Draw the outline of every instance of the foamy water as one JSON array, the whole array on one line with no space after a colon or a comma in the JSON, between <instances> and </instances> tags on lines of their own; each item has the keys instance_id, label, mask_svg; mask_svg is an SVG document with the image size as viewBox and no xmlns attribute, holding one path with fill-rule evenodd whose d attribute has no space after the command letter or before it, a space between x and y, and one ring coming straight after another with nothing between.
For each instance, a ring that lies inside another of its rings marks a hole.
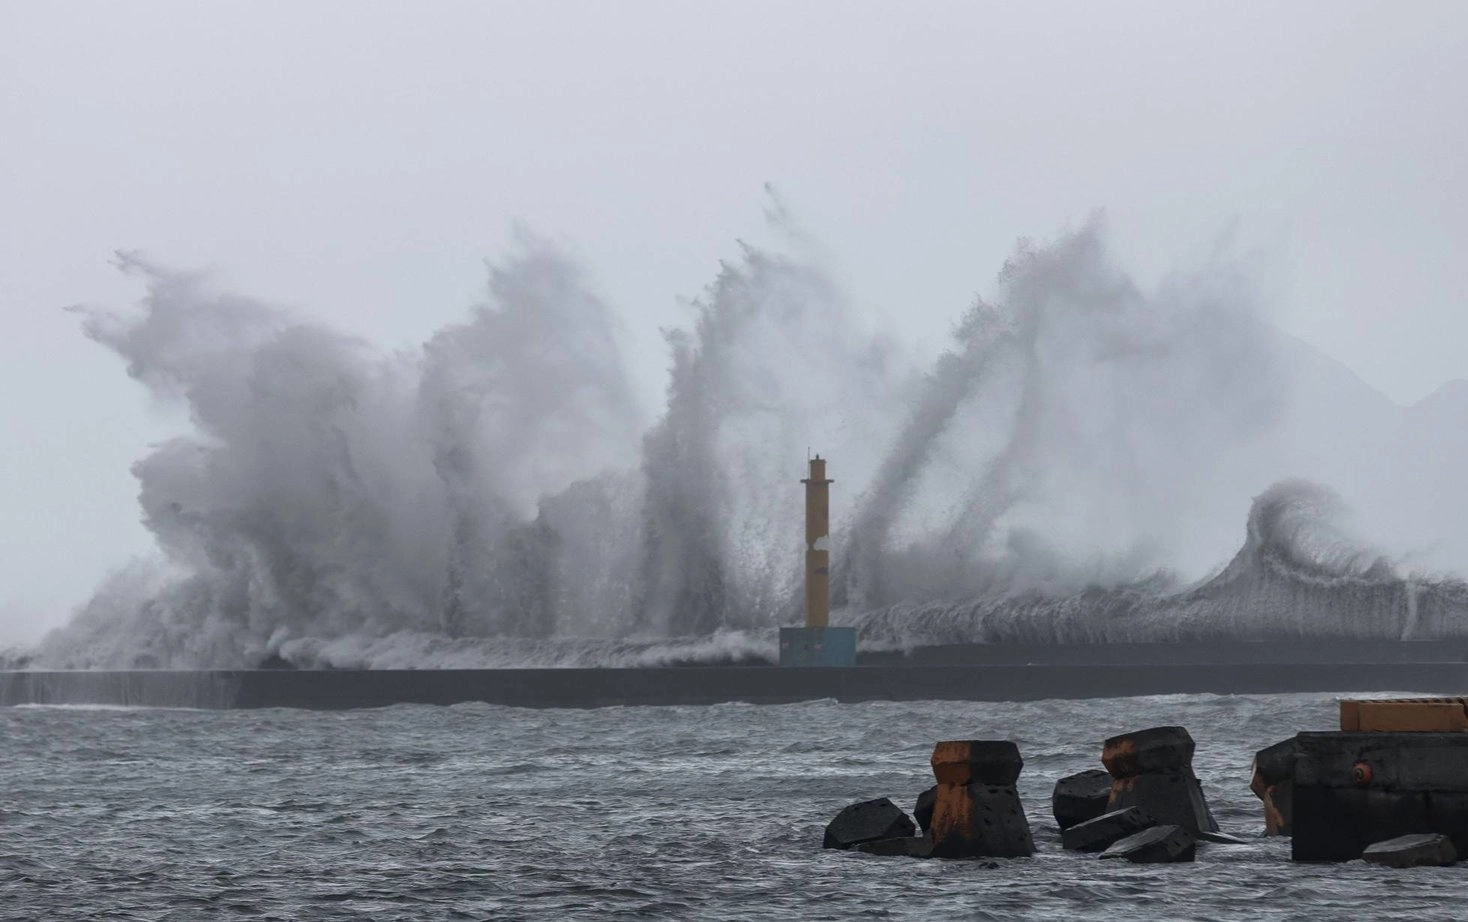
<instances>
[{"instance_id":1,"label":"foamy water","mask_svg":"<svg viewBox=\"0 0 1468 922\"><path fill-rule=\"evenodd\" d=\"M531 711L484 706L402 707L353 713L0 708L6 784L0 788L0 916L19 919L188 919L201 917L545 920L639 918L841 920L856 918L1099 919L1316 919L1451 920L1460 918L1465 867L1392 871L1361 864L1295 865L1287 839L1262 839L1262 812L1247 786L1252 752L1302 729L1330 728L1337 717L1332 695L1194 696L1007 704L946 702ZM1098 765L1102 738L1118 732L1174 722L1188 726L1198 742L1195 764L1220 825L1249 844L1203 846L1192 866L1134 866L1061 851L1048 800L1056 778ZM1026 761L1019 786L1040 852L1032 859L979 863L883 859L820 849L822 827L843 805L885 795L907 809L932 779L927 762L935 739L1013 738Z\"/></svg>"}]
</instances>

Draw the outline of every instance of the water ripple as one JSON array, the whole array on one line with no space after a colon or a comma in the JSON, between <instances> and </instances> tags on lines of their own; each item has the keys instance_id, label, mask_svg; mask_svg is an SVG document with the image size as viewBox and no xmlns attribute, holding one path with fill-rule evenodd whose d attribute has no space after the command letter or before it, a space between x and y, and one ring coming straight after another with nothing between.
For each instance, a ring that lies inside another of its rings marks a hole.
<instances>
[{"instance_id":1,"label":"water ripple","mask_svg":"<svg viewBox=\"0 0 1468 922\"><path fill-rule=\"evenodd\" d=\"M600 920L607 919L993 919L1114 920L1119 912L1146 919L1284 920L1301 918L1458 919L1468 868L1390 872L1361 865L1294 865L1286 841L1257 837L1263 821L1247 785L1251 752L1301 729L1330 727L1336 718L1331 696L1176 696L1129 700L1003 704L955 702L644 708L547 712L473 705L451 708L399 707L356 713L61 709L0 709L4 786L0 788L0 825L8 835L0 859L0 917L22 919L390 919ZM1100 740L1119 731L1166 723L1188 724L1198 741L1197 766L1217 816L1245 845L1205 847L1192 867L1136 867L1063 853L1047 806L1055 778L1098 764ZM886 795L908 808L931 779L926 760L934 739L1002 736L1018 741L1027 762L1020 786L1041 853L1031 860L920 863L820 850L826 819L850 800Z\"/></svg>"}]
</instances>

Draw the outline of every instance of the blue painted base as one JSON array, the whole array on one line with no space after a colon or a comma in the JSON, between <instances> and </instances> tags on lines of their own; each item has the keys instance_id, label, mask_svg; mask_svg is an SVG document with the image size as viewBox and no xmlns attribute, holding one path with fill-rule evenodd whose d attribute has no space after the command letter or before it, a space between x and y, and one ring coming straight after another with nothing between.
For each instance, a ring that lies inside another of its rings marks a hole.
<instances>
[{"instance_id":1,"label":"blue painted base","mask_svg":"<svg viewBox=\"0 0 1468 922\"><path fill-rule=\"evenodd\" d=\"M781 666L809 667L824 666L853 666L856 662L856 629L851 627L801 628L781 628L779 638L779 662Z\"/></svg>"}]
</instances>

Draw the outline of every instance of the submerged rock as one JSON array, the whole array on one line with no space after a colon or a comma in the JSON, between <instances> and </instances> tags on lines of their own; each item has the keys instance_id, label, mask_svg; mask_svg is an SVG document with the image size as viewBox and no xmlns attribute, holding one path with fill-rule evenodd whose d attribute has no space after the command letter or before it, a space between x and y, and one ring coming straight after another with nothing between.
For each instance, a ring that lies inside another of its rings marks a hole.
<instances>
[{"instance_id":1,"label":"submerged rock","mask_svg":"<svg viewBox=\"0 0 1468 922\"><path fill-rule=\"evenodd\" d=\"M1103 769L1091 769L1057 780L1052 796L1052 811L1061 831L1106 813L1113 780L1109 772Z\"/></svg>"},{"instance_id":2,"label":"submerged rock","mask_svg":"<svg viewBox=\"0 0 1468 922\"><path fill-rule=\"evenodd\" d=\"M887 798L880 798L874 800L852 804L843 809L826 827L822 848L849 849L861 843L912 836L916 830L912 820Z\"/></svg>"},{"instance_id":3,"label":"submerged rock","mask_svg":"<svg viewBox=\"0 0 1468 922\"><path fill-rule=\"evenodd\" d=\"M1119 810L1110 812L1068 828L1062 832L1062 844L1065 849L1084 852L1102 851L1121 839L1158 824L1155 818L1132 806Z\"/></svg>"},{"instance_id":4,"label":"submerged rock","mask_svg":"<svg viewBox=\"0 0 1468 922\"><path fill-rule=\"evenodd\" d=\"M1366 862L1394 868L1402 868L1451 865L1457 861L1457 852L1449 838L1440 834L1431 833L1405 835L1368 845L1361 855Z\"/></svg>"},{"instance_id":5,"label":"submerged rock","mask_svg":"<svg viewBox=\"0 0 1468 922\"><path fill-rule=\"evenodd\" d=\"M1171 824L1152 827L1133 834L1114 843L1099 856L1103 859L1121 858L1134 863L1158 863L1191 862L1195 860L1196 844L1192 835L1181 826Z\"/></svg>"},{"instance_id":6,"label":"submerged rock","mask_svg":"<svg viewBox=\"0 0 1468 922\"><path fill-rule=\"evenodd\" d=\"M853 850L873 855L918 858L924 859L933 857L933 844L931 838L925 835L876 840L857 844Z\"/></svg>"}]
</instances>

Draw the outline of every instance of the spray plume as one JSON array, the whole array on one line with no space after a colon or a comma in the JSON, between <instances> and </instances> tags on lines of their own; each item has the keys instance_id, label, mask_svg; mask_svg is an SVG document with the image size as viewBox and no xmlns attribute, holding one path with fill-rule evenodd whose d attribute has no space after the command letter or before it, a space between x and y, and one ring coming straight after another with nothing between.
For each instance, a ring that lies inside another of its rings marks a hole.
<instances>
[{"instance_id":1,"label":"spray plume","mask_svg":"<svg viewBox=\"0 0 1468 922\"><path fill-rule=\"evenodd\" d=\"M413 352L381 355L359 340L128 256L121 266L145 279L149 293L134 313L84 312L85 333L126 360L129 374L155 394L186 404L194 431L161 445L134 467L145 520L164 562L125 567L34 654L38 666L247 667L273 655L301 665L384 666L637 664L768 657L775 625L796 621L800 594L798 472L807 445L832 458L838 489L833 596L836 621L858 625L869 644L1291 635L1410 636L1462 633L1468 592L1456 579L1406 576L1344 532L1342 505L1329 490L1287 475L1328 469L1335 447L1288 438L1318 407L1301 399L1299 350L1262 322L1239 274L1216 266L1143 292L1109 260L1099 220L1044 246L1023 242L1000 274L996 296L962 314L949 347L925 372L901 360L889 341L864 330L837 286L808 260L746 246L692 305L691 326L667 333L671 362L666 407L650 430L633 400L618 345L618 322L567 258L535 239L489 270L488 300ZM1239 512L1265 484L1251 506L1244 543L1226 566Z\"/></svg>"}]
</instances>

